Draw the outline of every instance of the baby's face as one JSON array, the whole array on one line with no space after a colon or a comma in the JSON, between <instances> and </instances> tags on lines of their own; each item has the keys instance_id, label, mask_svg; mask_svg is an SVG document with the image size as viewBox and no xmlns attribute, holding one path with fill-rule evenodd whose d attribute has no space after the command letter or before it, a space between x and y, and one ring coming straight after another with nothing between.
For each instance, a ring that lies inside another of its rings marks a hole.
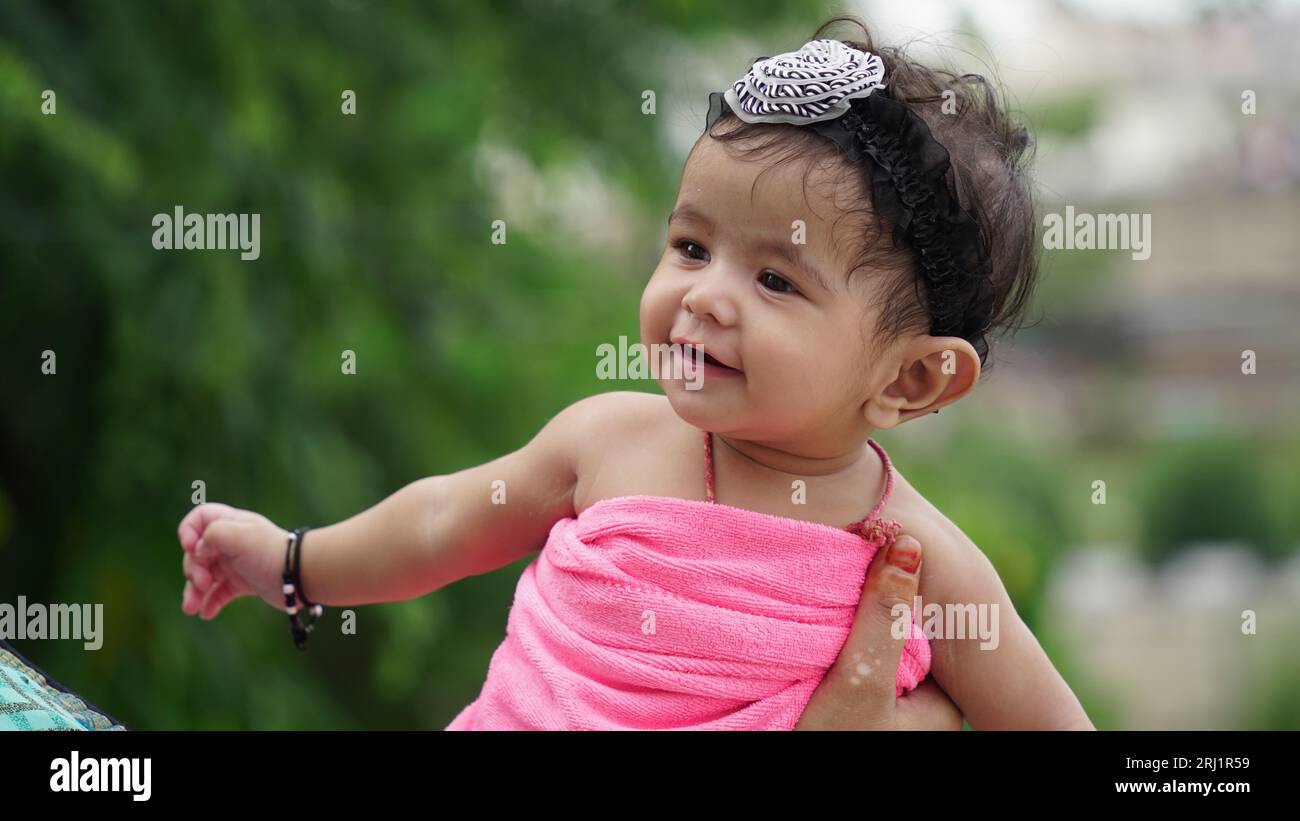
<instances>
[{"instance_id":1,"label":"baby's face","mask_svg":"<svg viewBox=\"0 0 1300 821\"><path fill-rule=\"evenodd\" d=\"M684 379L666 371L657 378L678 415L697 427L763 441L795 441L816 430L836 436L863 427L862 405L870 394L886 385L888 350L874 351L871 342L876 331L879 276L860 270L850 282L849 267L862 229L852 215L832 224L855 193L847 182L837 192L832 171L814 167L803 186L803 167L798 161L778 165L736 158L720 143L705 135L688 158L668 230L667 247L643 294L640 309L642 343L647 346L694 342L730 369L707 364L701 375L690 368L696 357L688 353Z\"/></svg>"}]
</instances>

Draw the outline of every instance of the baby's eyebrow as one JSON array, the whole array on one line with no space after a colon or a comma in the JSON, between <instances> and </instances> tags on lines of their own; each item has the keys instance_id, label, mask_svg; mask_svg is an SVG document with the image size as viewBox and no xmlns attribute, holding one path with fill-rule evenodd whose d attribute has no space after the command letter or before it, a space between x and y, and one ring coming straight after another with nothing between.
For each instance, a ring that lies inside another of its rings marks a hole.
<instances>
[{"instance_id":1,"label":"baby's eyebrow","mask_svg":"<svg viewBox=\"0 0 1300 821\"><path fill-rule=\"evenodd\" d=\"M776 240L767 240L759 245L760 250L779 257L808 274L823 290L831 291L826 278L820 272L803 253L801 244Z\"/></svg>"},{"instance_id":2,"label":"baby's eyebrow","mask_svg":"<svg viewBox=\"0 0 1300 821\"><path fill-rule=\"evenodd\" d=\"M712 221L705 215L691 205L681 205L674 209L670 214L668 220L669 225L676 221L698 222L711 231L714 227Z\"/></svg>"},{"instance_id":3,"label":"baby's eyebrow","mask_svg":"<svg viewBox=\"0 0 1300 821\"><path fill-rule=\"evenodd\" d=\"M828 281L803 253L801 244L770 239L759 243L758 250L763 253L779 257L809 275L823 290L831 291ZM697 222L711 232L714 230L714 224L708 217L691 205L681 205L671 212L668 221L669 226L675 221Z\"/></svg>"}]
</instances>

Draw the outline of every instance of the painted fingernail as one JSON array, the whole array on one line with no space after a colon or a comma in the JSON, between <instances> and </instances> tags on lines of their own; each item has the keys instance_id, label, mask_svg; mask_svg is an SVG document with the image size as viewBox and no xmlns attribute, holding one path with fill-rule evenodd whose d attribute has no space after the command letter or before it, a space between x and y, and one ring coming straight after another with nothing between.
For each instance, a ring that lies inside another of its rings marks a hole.
<instances>
[{"instance_id":1,"label":"painted fingernail","mask_svg":"<svg viewBox=\"0 0 1300 821\"><path fill-rule=\"evenodd\" d=\"M915 539L909 536L900 536L890 548L886 559L888 563L908 573L915 573L919 564L920 556L920 545Z\"/></svg>"}]
</instances>

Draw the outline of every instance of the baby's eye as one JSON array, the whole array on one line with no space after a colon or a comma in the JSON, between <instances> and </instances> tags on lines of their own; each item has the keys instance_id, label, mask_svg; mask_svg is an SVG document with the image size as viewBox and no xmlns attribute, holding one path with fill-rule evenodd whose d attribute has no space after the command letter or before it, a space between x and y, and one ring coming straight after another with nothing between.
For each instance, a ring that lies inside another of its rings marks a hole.
<instances>
[{"instance_id":1,"label":"baby's eye","mask_svg":"<svg viewBox=\"0 0 1300 821\"><path fill-rule=\"evenodd\" d=\"M771 290L779 292L797 292L797 288L789 282L773 272L767 271L760 274L760 281L763 285Z\"/></svg>"},{"instance_id":2,"label":"baby's eye","mask_svg":"<svg viewBox=\"0 0 1300 821\"><path fill-rule=\"evenodd\" d=\"M707 257L707 251L700 245L692 241L683 239L675 242L672 247L682 251L688 247L692 247L698 249ZM688 253L683 253L686 258L702 262L701 258L692 256Z\"/></svg>"}]
</instances>

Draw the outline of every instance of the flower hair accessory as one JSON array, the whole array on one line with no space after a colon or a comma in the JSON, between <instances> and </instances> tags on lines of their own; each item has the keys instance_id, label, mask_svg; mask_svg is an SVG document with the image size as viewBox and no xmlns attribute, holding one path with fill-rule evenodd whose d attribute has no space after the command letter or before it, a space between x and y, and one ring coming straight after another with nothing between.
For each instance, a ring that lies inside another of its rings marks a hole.
<instances>
[{"instance_id":1,"label":"flower hair accessory","mask_svg":"<svg viewBox=\"0 0 1300 821\"><path fill-rule=\"evenodd\" d=\"M783 123L810 128L836 142L849 161L869 165L875 211L894 225L894 245L909 245L918 253L930 310L932 335L961 337L972 343L983 363L989 348L985 335L992 322L995 300L987 240L973 216L962 207L949 187L950 156L921 117L905 105L889 97L886 88L882 58L833 39L809 41L797 51L756 60L746 74L724 91L710 93L706 132L727 112L748 123ZM969 305L961 294L974 294Z\"/></svg>"},{"instance_id":2,"label":"flower hair accessory","mask_svg":"<svg viewBox=\"0 0 1300 821\"><path fill-rule=\"evenodd\" d=\"M883 87L884 67L881 57L852 48L837 40L823 39L809 42L798 51L756 61L746 74L725 91L724 97L729 107L747 122L780 122L801 125L834 119L848 111L852 99L869 96L874 89Z\"/></svg>"}]
</instances>

